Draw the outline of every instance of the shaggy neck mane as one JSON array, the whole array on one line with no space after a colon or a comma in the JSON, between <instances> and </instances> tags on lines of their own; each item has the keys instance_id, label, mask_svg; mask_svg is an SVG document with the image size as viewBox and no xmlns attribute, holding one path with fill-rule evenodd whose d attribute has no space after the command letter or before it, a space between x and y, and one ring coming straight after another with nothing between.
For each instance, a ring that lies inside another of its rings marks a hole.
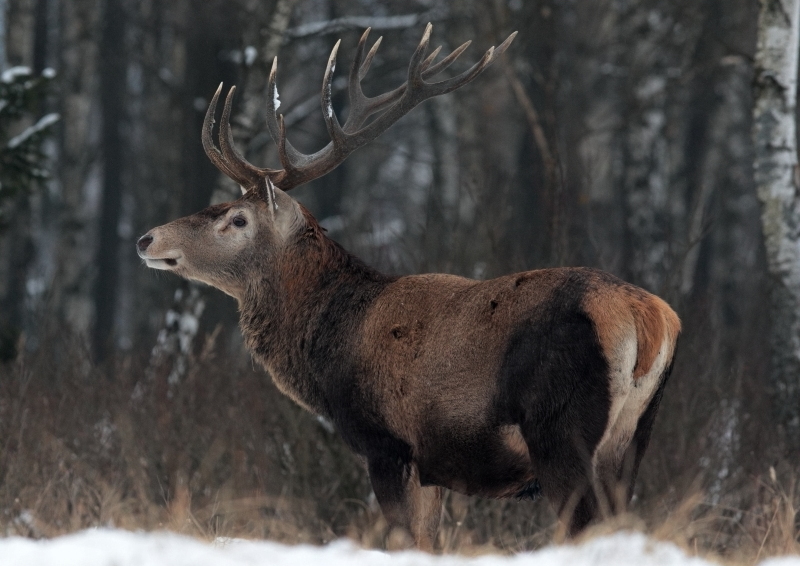
<instances>
[{"instance_id":1,"label":"shaggy neck mane","mask_svg":"<svg viewBox=\"0 0 800 566\"><path fill-rule=\"evenodd\" d=\"M331 279L356 285L360 283L371 284L390 281L396 278L384 275L364 263L326 235L324 229L307 209L300 205L305 218L306 229L292 245L292 249L283 254L279 271L285 291L292 297L296 288L308 292L319 283L332 283Z\"/></svg>"},{"instance_id":2,"label":"shaggy neck mane","mask_svg":"<svg viewBox=\"0 0 800 566\"><path fill-rule=\"evenodd\" d=\"M325 231L307 210L301 206L305 219L306 228L282 252L266 260L271 264L260 266L261 278L251 283L241 304L240 326L247 344L257 357L268 367L305 365L314 356L314 347L321 347L320 335L333 342L348 335L361 319L361 315L388 283L396 278L384 275L368 266L325 235Z\"/></svg>"}]
</instances>

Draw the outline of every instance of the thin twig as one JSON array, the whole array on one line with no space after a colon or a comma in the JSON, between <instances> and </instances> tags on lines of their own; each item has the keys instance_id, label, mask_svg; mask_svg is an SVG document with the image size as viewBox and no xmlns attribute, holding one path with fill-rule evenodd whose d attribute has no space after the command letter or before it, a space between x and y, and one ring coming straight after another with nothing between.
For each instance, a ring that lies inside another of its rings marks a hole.
<instances>
[{"instance_id":1,"label":"thin twig","mask_svg":"<svg viewBox=\"0 0 800 566\"><path fill-rule=\"evenodd\" d=\"M531 99L528 95L508 57L504 55L502 59L503 66L506 76L518 102L525 113L532 134L539 149L547 174L550 179L555 179L556 164L538 114Z\"/></svg>"},{"instance_id":2,"label":"thin twig","mask_svg":"<svg viewBox=\"0 0 800 566\"><path fill-rule=\"evenodd\" d=\"M757 563L759 559L765 545L771 529L780 508L780 505L777 505L774 513L767 530L762 541L754 562Z\"/></svg>"}]
</instances>

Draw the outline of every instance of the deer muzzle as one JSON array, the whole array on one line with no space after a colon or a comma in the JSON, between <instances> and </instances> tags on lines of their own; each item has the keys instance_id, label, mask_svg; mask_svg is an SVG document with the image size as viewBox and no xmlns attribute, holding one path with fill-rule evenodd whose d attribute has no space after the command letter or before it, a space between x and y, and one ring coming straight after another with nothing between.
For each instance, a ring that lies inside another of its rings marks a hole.
<instances>
[{"instance_id":1,"label":"deer muzzle","mask_svg":"<svg viewBox=\"0 0 800 566\"><path fill-rule=\"evenodd\" d=\"M177 266L182 256L178 250L170 250L163 253L157 254L152 253L151 246L156 239L151 232L140 237L136 245L138 254L145 262L148 267L156 269L168 270Z\"/></svg>"}]
</instances>

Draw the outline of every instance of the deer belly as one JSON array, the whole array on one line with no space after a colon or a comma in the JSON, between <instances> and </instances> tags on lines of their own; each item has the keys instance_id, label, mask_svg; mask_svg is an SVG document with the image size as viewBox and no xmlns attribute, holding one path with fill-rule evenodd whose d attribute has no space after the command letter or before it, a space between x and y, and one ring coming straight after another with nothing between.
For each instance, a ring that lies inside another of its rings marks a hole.
<instances>
[{"instance_id":1,"label":"deer belly","mask_svg":"<svg viewBox=\"0 0 800 566\"><path fill-rule=\"evenodd\" d=\"M472 434L469 438L461 437L456 433L428 436L424 445L418 454L417 463L422 485L438 485L465 494L499 498L515 496L528 496L536 482L527 449L517 427L501 427L485 434Z\"/></svg>"}]
</instances>

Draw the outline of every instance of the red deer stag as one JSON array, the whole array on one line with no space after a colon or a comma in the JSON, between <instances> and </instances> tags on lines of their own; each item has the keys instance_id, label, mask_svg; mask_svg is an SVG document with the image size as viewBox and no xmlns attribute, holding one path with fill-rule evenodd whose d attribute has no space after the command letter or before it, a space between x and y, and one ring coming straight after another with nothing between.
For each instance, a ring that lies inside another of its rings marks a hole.
<instances>
[{"instance_id":1,"label":"red deer stag","mask_svg":"<svg viewBox=\"0 0 800 566\"><path fill-rule=\"evenodd\" d=\"M542 491L573 535L602 514L616 512L627 503L671 366L681 322L663 300L601 271L585 268L542 269L481 281L443 274L389 277L369 267L328 238L312 215L285 192L331 171L353 151L372 140L425 99L453 91L474 79L506 50L514 34L462 74L440 82L425 81L448 67L467 47L468 42L435 64L439 48L426 57L431 29L430 23L410 62L407 81L395 90L369 99L360 87L381 39L364 56L368 30L362 35L349 76L349 117L342 127L331 106L331 83L338 43L330 55L322 86L323 115L332 141L316 154L304 155L289 143L278 107L275 59L268 83L268 128L278 147L282 170L259 168L246 161L234 146L229 120L234 87L229 91L221 118L218 149L211 138L220 85L206 113L202 136L204 149L217 168L240 185L244 194L237 201L215 205L147 232L136 245L147 266L206 283L234 297L239 303L241 331L251 352L271 375L279 389L308 410L331 421L351 449L365 460L375 495L389 524L410 534L419 548L432 549L441 516L441 488L490 497L535 497Z\"/></svg>"}]
</instances>

